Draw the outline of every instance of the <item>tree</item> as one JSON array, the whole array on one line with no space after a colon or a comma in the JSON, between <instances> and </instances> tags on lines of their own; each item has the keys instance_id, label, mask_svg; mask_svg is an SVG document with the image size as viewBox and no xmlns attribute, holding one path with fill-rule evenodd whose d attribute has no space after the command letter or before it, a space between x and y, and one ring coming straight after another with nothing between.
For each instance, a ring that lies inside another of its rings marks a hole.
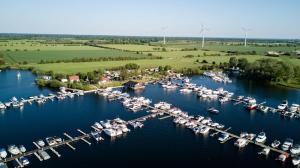
<instances>
[{"instance_id":1,"label":"tree","mask_svg":"<svg viewBox=\"0 0 300 168\"><path fill-rule=\"evenodd\" d=\"M230 67L234 67L237 66L238 62L237 58L235 57L230 57L229 64Z\"/></svg>"},{"instance_id":2,"label":"tree","mask_svg":"<svg viewBox=\"0 0 300 168\"><path fill-rule=\"evenodd\" d=\"M244 70L246 67L247 65L248 67L248 63L249 64L247 59L245 58L241 58L239 59L238 60L238 64L237 65L240 69Z\"/></svg>"}]
</instances>

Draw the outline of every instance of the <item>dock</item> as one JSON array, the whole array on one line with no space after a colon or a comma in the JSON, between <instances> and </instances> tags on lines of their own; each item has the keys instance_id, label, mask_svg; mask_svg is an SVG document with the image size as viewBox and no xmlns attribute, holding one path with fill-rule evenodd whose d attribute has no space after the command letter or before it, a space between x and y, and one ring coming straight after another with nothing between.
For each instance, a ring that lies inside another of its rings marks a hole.
<instances>
[{"instance_id":1,"label":"dock","mask_svg":"<svg viewBox=\"0 0 300 168\"><path fill-rule=\"evenodd\" d=\"M89 137L89 135L82 131L83 130L77 129L77 131L86 136ZM91 143L84 138L81 139L81 140L89 145L91 145Z\"/></svg>"},{"instance_id":2,"label":"dock","mask_svg":"<svg viewBox=\"0 0 300 168\"><path fill-rule=\"evenodd\" d=\"M61 156L54 148L50 147L49 149L56 155L57 155L58 158L62 157Z\"/></svg>"}]
</instances>

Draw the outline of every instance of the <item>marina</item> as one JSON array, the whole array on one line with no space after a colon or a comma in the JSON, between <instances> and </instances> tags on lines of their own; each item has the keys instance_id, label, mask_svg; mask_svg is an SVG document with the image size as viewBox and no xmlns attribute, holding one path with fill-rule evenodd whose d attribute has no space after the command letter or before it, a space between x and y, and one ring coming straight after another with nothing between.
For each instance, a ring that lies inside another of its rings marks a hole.
<instances>
[{"instance_id":1,"label":"marina","mask_svg":"<svg viewBox=\"0 0 300 168\"><path fill-rule=\"evenodd\" d=\"M165 110L171 107L173 111L178 112L179 109L186 111L191 115L196 117L200 114L206 117L210 117L214 122L209 124L196 123L200 128L205 127L209 129L203 129L203 134L190 134L194 137L198 137L204 141L205 141L205 134L214 139L210 143L218 142L218 144L226 146L232 146L232 149L236 149L233 142L240 138L240 131L246 131L253 132L257 134L262 131L262 127L267 137L267 142L263 144L257 143L253 140L247 140L247 143L252 145L247 146L244 150L252 149L252 147L257 148L253 154L257 156L259 152L263 152L265 148L270 149L270 156L276 156L272 159L269 158L268 164L278 164L275 160L280 154L286 152L281 150L281 146L274 148L270 145L275 139L279 139L283 143L284 138L289 137L294 138L296 144L298 137L285 135L284 137L278 136L278 134L270 135L274 133L268 129L268 126L263 126L258 130L251 130L253 126L240 128L233 122L234 118L231 117L230 122L225 120L223 121L219 121L222 116L229 112L225 109L219 107L228 106L233 107L230 109L244 109L244 106L238 106L233 103L225 103L221 105L218 101L214 101L206 102L205 100L197 99L194 91L189 94L182 97L182 103L172 100L172 95L177 96L183 94L174 90L161 92L159 85L149 84L142 95L129 92L127 94L121 93L125 96L122 98L112 96L103 96L98 94L98 91L102 92L104 90L98 90L90 91L90 93L85 93L84 96L76 96L72 99L66 99L63 101L48 101L41 106L35 106L25 105L26 107L22 113L24 115L30 115L29 110L39 108L44 109L53 104L61 104L77 102L81 99L86 99L89 101L94 102L94 104L101 103L102 108L104 103L111 108L107 110L107 116L100 117L103 120L112 119L117 117L124 118L128 121L128 126L133 132L129 133L119 140L109 140L106 134L103 130L100 136L105 138L97 145L89 145L81 139L85 139L92 144L93 136L88 130L97 131L102 131L96 125L92 125L96 120L92 120L82 121L87 124L78 126L79 125L64 126L59 123L58 122L57 131L51 134L53 135L57 135L65 131L67 136L64 136L66 143L60 146L53 146L52 148L59 154L62 159L60 160L69 160L63 156L70 155L80 155L80 151L85 150L85 146L92 148L104 148L108 142L112 143L114 141L118 143L126 142L129 137L141 134L151 128L151 132L153 131L152 127L157 125L164 130L164 127L170 129L181 129L181 126L178 128L169 123L177 117L172 113L162 112L161 109ZM41 162L41 164L51 165L58 156L49 148L45 144L45 150L47 154L43 153L40 149L33 150L36 154L32 153L27 155L30 162L30 165L34 167L39 165L41 165L35 161L39 161L36 155L40 157L43 160L50 160L46 162ZM137 110L133 114L129 107L125 107L126 103L122 103L124 98L131 100L127 102L135 104L145 104ZM5 112L4 117L10 114L18 114L19 108L10 108ZM220 111L218 115L206 112L211 106ZM192 108L199 104L199 100L209 104L199 109ZM189 138L190 131L187 130L182 132L185 135L182 140L185 141ZM288 163L296 162L297 157L292 157L290 154L287 160ZM215 124L215 117L219 124L223 124L226 126L221 129L216 128ZM41 137L48 137L49 134L45 134L28 139L33 145L32 140ZM12 143L20 144L30 147L26 142L19 141L21 142L14 142ZM282 121L276 121L278 122L297 123L297 120L293 121L286 120ZM220 144L218 139L224 134L230 136L221 139ZM164 94L171 94L168 100L165 100ZM219 146L216 144L210 147L213 151L216 150L214 146ZM2 146L6 146L7 144L11 144L11 142L2 143ZM169 102L175 106L169 106L166 102ZM243 113L235 111L236 114L243 115ZM259 116L256 118L268 118L265 116ZM117 95L121 92L114 92L113 95ZM151 120L147 120L153 117L159 118ZM69 151L75 149L76 146L76 150L74 153ZM250 117L246 114L245 118L246 120ZM158 93L152 88L157 88ZM152 108L155 106L163 109ZM269 118L273 113L268 113ZM75 128L80 128L81 133ZM79 139L72 135L78 135ZM143 150L151 150L144 147ZM192 98L186 100L184 97ZM148 94L148 90L153 93ZM73 104L74 108L78 107L74 104ZM195 148L190 145L190 149ZM158 95L156 98L153 94ZM256 162L257 158L253 157ZM189 104L185 101L189 100ZM61 125L62 130L58 126ZM66 150L63 146L67 146ZM8 163L8 167L12 164ZM78 114L74 113L75 117ZM114 117L109 117L114 114ZM120 108L122 111L118 112ZM33 155L36 159L32 158ZM143 122L147 121L147 124ZM193 143L193 146L197 145ZM186 143L185 146L189 146ZM90 136L85 136L87 134Z\"/></svg>"}]
</instances>

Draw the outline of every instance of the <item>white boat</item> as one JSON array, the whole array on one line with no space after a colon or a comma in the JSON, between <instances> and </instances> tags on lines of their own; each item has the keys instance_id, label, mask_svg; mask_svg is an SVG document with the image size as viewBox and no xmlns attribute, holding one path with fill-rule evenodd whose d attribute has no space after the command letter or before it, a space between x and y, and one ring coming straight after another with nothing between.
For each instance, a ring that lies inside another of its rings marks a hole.
<instances>
[{"instance_id":1,"label":"white boat","mask_svg":"<svg viewBox=\"0 0 300 168\"><path fill-rule=\"evenodd\" d=\"M279 142L281 141L275 140L274 140L271 145L273 148L278 148L281 143Z\"/></svg>"},{"instance_id":2,"label":"white boat","mask_svg":"<svg viewBox=\"0 0 300 168\"><path fill-rule=\"evenodd\" d=\"M204 126L200 128L199 133L203 134L207 134L209 132L210 128L205 126Z\"/></svg>"},{"instance_id":3,"label":"white boat","mask_svg":"<svg viewBox=\"0 0 300 168\"><path fill-rule=\"evenodd\" d=\"M258 154L266 155L267 156L270 152L270 148L265 148L260 152Z\"/></svg>"},{"instance_id":4,"label":"white boat","mask_svg":"<svg viewBox=\"0 0 300 168\"><path fill-rule=\"evenodd\" d=\"M19 71L16 76L18 80L19 79L21 78L21 73Z\"/></svg>"},{"instance_id":5,"label":"white boat","mask_svg":"<svg viewBox=\"0 0 300 168\"><path fill-rule=\"evenodd\" d=\"M245 147L248 143L247 139L241 138L240 138L236 140L234 144L236 146L240 148L241 148Z\"/></svg>"},{"instance_id":6,"label":"white boat","mask_svg":"<svg viewBox=\"0 0 300 168\"><path fill-rule=\"evenodd\" d=\"M104 129L104 133L111 137L115 137L117 135L115 130L108 128L109 129Z\"/></svg>"},{"instance_id":7,"label":"white boat","mask_svg":"<svg viewBox=\"0 0 300 168\"><path fill-rule=\"evenodd\" d=\"M294 113L298 111L299 111L300 107L300 105L298 104L292 104L289 110L290 112Z\"/></svg>"},{"instance_id":8,"label":"white boat","mask_svg":"<svg viewBox=\"0 0 300 168\"><path fill-rule=\"evenodd\" d=\"M23 166L28 166L30 163L27 157L23 156L22 155L19 159L19 160Z\"/></svg>"},{"instance_id":9,"label":"white boat","mask_svg":"<svg viewBox=\"0 0 300 168\"><path fill-rule=\"evenodd\" d=\"M102 141L100 140L104 140L103 139L100 134L99 132L91 132L91 135L93 139L97 142Z\"/></svg>"},{"instance_id":10,"label":"white boat","mask_svg":"<svg viewBox=\"0 0 300 168\"><path fill-rule=\"evenodd\" d=\"M45 146L45 142L44 141L40 139L40 140L37 141L37 143L40 147L44 147Z\"/></svg>"},{"instance_id":11,"label":"white boat","mask_svg":"<svg viewBox=\"0 0 300 168\"><path fill-rule=\"evenodd\" d=\"M278 105L277 109L278 107L278 110L282 111L287 109L288 105L288 101L287 100L283 101L280 105Z\"/></svg>"},{"instance_id":12,"label":"white boat","mask_svg":"<svg viewBox=\"0 0 300 168\"><path fill-rule=\"evenodd\" d=\"M21 153L19 149L16 145L12 145L8 146L8 151L13 155L17 155Z\"/></svg>"},{"instance_id":13,"label":"white boat","mask_svg":"<svg viewBox=\"0 0 300 168\"><path fill-rule=\"evenodd\" d=\"M258 107L258 111L259 110L263 112L268 112L269 108L270 107L259 105Z\"/></svg>"},{"instance_id":14,"label":"white boat","mask_svg":"<svg viewBox=\"0 0 300 168\"><path fill-rule=\"evenodd\" d=\"M300 156L297 156L293 158L292 161L293 165L296 166L300 164Z\"/></svg>"},{"instance_id":15,"label":"white boat","mask_svg":"<svg viewBox=\"0 0 300 168\"><path fill-rule=\"evenodd\" d=\"M26 149L24 145L20 145L19 148L19 150L23 153L27 152L26 151Z\"/></svg>"},{"instance_id":16,"label":"white boat","mask_svg":"<svg viewBox=\"0 0 300 168\"><path fill-rule=\"evenodd\" d=\"M193 91L187 88L182 88L184 89L180 89L180 92L185 93L191 93Z\"/></svg>"},{"instance_id":17,"label":"white boat","mask_svg":"<svg viewBox=\"0 0 300 168\"><path fill-rule=\"evenodd\" d=\"M5 103L4 105L1 101L0 103L0 111L2 109L6 109Z\"/></svg>"},{"instance_id":18,"label":"white boat","mask_svg":"<svg viewBox=\"0 0 300 168\"><path fill-rule=\"evenodd\" d=\"M300 144L297 144L293 145L294 146L290 149L290 153L293 155L299 155L300 153Z\"/></svg>"},{"instance_id":19,"label":"white boat","mask_svg":"<svg viewBox=\"0 0 300 168\"><path fill-rule=\"evenodd\" d=\"M279 155L276 159L277 160L282 161L280 162L285 162L285 161L288 157L289 156L288 153L283 153Z\"/></svg>"},{"instance_id":20,"label":"white boat","mask_svg":"<svg viewBox=\"0 0 300 168\"><path fill-rule=\"evenodd\" d=\"M0 168L8 168L6 164L6 163L1 162L0 164ZM0 70L0 72L1 72L1 71Z\"/></svg>"},{"instance_id":21,"label":"white boat","mask_svg":"<svg viewBox=\"0 0 300 168\"><path fill-rule=\"evenodd\" d=\"M109 119L108 121L104 122L105 121L100 121L100 124L103 126L101 127L108 129L106 128L111 128L112 126L110 123Z\"/></svg>"},{"instance_id":22,"label":"white boat","mask_svg":"<svg viewBox=\"0 0 300 168\"><path fill-rule=\"evenodd\" d=\"M45 151L43 150L39 150L38 153L41 157L43 160L47 160L50 159L50 155Z\"/></svg>"},{"instance_id":23,"label":"white boat","mask_svg":"<svg viewBox=\"0 0 300 168\"><path fill-rule=\"evenodd\" d=\"M287 138L284 142L281 147L283 151L288 151L290 148L291 147L293 146L293 139L289 138Z\"/></svg>"},{"instance_id":24,"label":"white boat","mask_svg":"<svg viewBox=\"0 0 300 168\"><path fill-rule=\"evenodd\" d=\"M256 140L255 138L256 143L264 143L265 142L267 138L265 134L265 132L260 132L256 138Z\"/></svg>"},{"instance_id":25,"label":"white boat","mask_svg":"<svg viewBox=\"0 0 300 168\"><path fill-rule=\"evenodd\" d=\"M219 112L220 111L212 107L211 106L208 110L208 112L212 113L213 114L218 114Z\"/></svg>"},{"instance_id":26,"label":"white boat","mask_svg":"<svg viewBox=\"0 0 300 168\"><path fill-rule=\"evenodd\" d=\"M222 133L218 139L220 142L224 142L230 137L228 133Z\"/></svg>"},{"instance_id":27,"label":"white boat","mask_svg":"<svg viewBox=\"0 0 300 168\"><path fill-rule=\"evenodd\" d=\"M56 145L57 143L55 139L56 138L51 137L47 137L46 140L46 142L49 144L47 145L53 146L51 145Z\"/></svg>"},{"instance_id":28,"label":"white boat","mask_svg":"<svg viewBox=\"0 0 300 168\"><path fill-rule=\"evenodd\" d=\"M7 151L3 148L1 148L0 151L0 157L4 159L5 158L7 157Z\"/></svg>"},{"instance_id":29,"label":"white boat","mask_svg":"<svg viewBox=\"0 0 300 168\"><path fill-rule=\"evenodd\" d=\"M100 123L96 122L95 122L93 126L96 128L102 130L100 129L104 129L103 128Z\"/></svg>"}]
</instances>

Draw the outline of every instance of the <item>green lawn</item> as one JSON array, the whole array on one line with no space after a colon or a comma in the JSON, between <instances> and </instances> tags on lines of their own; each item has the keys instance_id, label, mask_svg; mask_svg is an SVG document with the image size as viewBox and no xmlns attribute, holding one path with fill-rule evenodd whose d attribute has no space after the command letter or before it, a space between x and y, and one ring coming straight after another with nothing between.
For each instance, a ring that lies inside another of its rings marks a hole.
<instances>
[{"instance_id":1,"label":"green lawn","mask_svg":"<svg viewBox=\"0 0 300 168\"><path fill-rule=\"evenodd\" d=\"M125 50L132 51L138 51L142 52L149 51L162 51L162 48L164 47L158 46L141 45L133 44L103 44L100 46L107 47L113 49ZM166 47L167 51L176 50L178 50L178 48L174 48Z\"/></svg>"}]
</instances>

